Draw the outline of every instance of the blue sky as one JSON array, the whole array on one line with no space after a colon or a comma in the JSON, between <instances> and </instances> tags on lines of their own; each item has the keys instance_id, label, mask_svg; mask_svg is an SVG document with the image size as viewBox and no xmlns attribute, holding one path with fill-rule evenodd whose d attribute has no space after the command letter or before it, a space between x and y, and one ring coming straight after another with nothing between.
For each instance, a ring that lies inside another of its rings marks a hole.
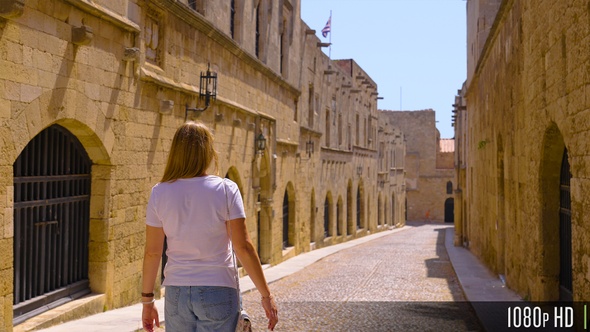
<instances>
[{"instance_id":1,"label":"blue sky","mask_svg":"<svg viewBox=\"0 0 590 332\"><path fill-rule=\"evenodd\" d=\"M454 134L451 124L452 106L454 97L466 79L466 1L462 0L301 0L301 17L316 33L322 41L329 41L330 37L324 38L320 34L332 11L331 59L354 59L370 76L377 83L380 96L385 98L378 103L378 109L397 110L406 110L435 109L437 125L442 138L452 138ZM328 47L323 50L328 55Z\"/></svg>"}]
</instances>

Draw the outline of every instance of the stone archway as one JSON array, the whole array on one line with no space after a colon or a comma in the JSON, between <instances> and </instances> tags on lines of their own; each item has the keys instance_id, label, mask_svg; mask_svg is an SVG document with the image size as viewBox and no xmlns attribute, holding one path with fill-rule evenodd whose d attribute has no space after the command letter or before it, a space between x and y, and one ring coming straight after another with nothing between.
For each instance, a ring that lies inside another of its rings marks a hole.
<instances>
[{"instance_id":1,"label":"stone archway","mask_svg":"<svg viewBox=\"0 0 590 332\"><path fill-rule=\"evenodd\" d=\"M112 252L113 242L103 235L109 233L111 210L111 196L109 192L113 175L111 161L111 155L115 142L115 135L112 129L111 119L106 118L102 109L82 93L69 89L55 89L42 94L14 117L10 121L10 125L1 131L9 131L1 136L8 138L12 137L12 142L7 142L5 152L0 159L3 165L12 166L18 156L24 152L27 145L40 133L54 126L58 126L78 141L90 161L90 185L91 191L87 212L89 225L88 236L91 242L84 254L87 258L85 270L87 285L93 293L106 294L104 306L108 309L112 307L114 287L109 278L114 272L114 263L107 253ZM14 276L15 272L14 260L6 271ZM14 278L6 286L13 289L15 285ZM6 181L15 182L11 174L7 174ZM11 249L15 246L14 237L9 238ZM4 208L15 209L14 203L9 203ZM57 220L42 220L50 225ZM79 111L83 103L85 108L83 112ZM14 213L9 218L15 218ZM14 248L11 254L14 258ZM70 300L75 298L69 295ZM41 312L36 310L35 315ZM46 301L52 301L49 297Z\"/></svg>"},{"instance_id":2,"label":"stone archway","mask_svg":"<svg viewBox=\"0 0 590 332\"><path fill-rule=\"evenodd\" d=\"M556 124L552 123L546 131L543 141L541 162L539 175L541 199L540 205L541 213L540 237L541 241L541 275L543 288L537 298L532 300L549 301L555 301L565 298L560 292L563 282L561 274L561 261L564 249L560 237L560 212L561 206L560 202L561 176L566 148L562 134ZM571 254L571 241L568 245Z\"/></svg>"},{"instance_id":3,"label":"stone archway","mask_svg":"<svg viewBox=\"0 0 590 332\"><path fill-rule=\"evenodd\" d=\"M356 203L356 225L357 230L364 229L368 228L366 220L366 213L365 209L366 207L364 187L362 180L360 180L357 188Z\"/></svg>"},{"instance_id":4,"label":"stone archway","mask_svg":"<svg viewBox=\"0 0 590 332\"><path fill-rule=\"evenodd\" d=\"M336 235L339 236L344 235L342 234L346 232L346 228L343 222L343 201L341 196L338 196L338 198L336 206Z\"/></svg>"},{"instance_id":5,"label":"stone archway","mask_svg":"<svg viewBox=\"0 0 590 332\"><path fill-rule=\"evenodd\" d=\"M231 166L228 170L225 175L225 178L227 178L236 183L243 199L245 194L243 189L242 180L240 175L236 167L235 166Z\"/></svg>"},{"instance_id":6,"label":"stone archway","mask_svg":"<svg viewBox=\"0 0 590 332\"><path fill-rule=\"evenodd\" d=\"M296 216L295 191L292 183L288 182L284 193L282 211L283 211L282 220L282 233L283 249L295 246L296 244L295 224Z\"/></svg>"},{"instance_id":7,"label":"stone archway","mask_svg":"<svg viewBox=\"0 0 590 332\"><path fill-rule=\"evenodd\" d=\"M72 118L58 118L43 128L37 121L36 126L30 125L25 114L29 117L41 112L40 107L31 107L22 111L21 116L14 119L9 127L15 140L6 150L21 155L28 153L30 146L36 139L45 133L54 137L50 132L59 132L60 138L42 138L40 145L47 144L46 153L28 161L38 163L40 168L46 168L37 178L44 177L43 185L37 188L40 195L42 191L52 196L45 200L45 208L38 207L38 211L45 210L45 217L33 221L45 226L33 227L46 235L50 228L59 226L62 239L65 235L66 219L72 220L73 216L85 219L89 227L76 226L75 231L79 234L70 244L87 241L83 249L67 249L82 255L77 260L84 263L71 271L75 271L74 279L81 279L70 286L61 287L61 283L51 285L51 277L47 275L42 276L37 266L36 271L44 281L43 292L59 287L52 292L51 296L44 299L44 307L49 308L51 300L63 303L66 298L70 300L76 299L71 290L83 287L99 294L107 294L106 307L112 306L110 294L114 291L113 286L108 280L108 275L113 273L113 263L108 257L109 248L114 244L102 235L108 233L110 210L108 201L112 198L107 193L111 181L112 171L109 152L113 148L114 135L109 126L102 127L98 132L84 123ZM92 188L92 192L88 191L86 205L81 202L68 200L72 193L73 188L82 189L77 184L67 192L58 190L48 193L51 183L68 181L68 175L71 169L62 175L57 174L49 169L52 162L46 159L64 152L66 142L70 148L76 144L80 153L86 155L89 171L86 179L80 179L75 181L88 181L87 188ZM17 273L22 255L13 253L13 264L10 268L14 277L11 284L6 285L14 289L24 287L23 281ZM13 249L21 246L23 241L15 240L22 232L19 213L12 213L15 235L11 240ZM44 251L48 254L58 260L58 244L45 242L53 249ZM78 93L63 90L68 99L86 97ZM19 195L16 188L23 179L18 176L12 179L15 189L14 195ZM71 203L70 207L66 207L67 203L61 203L59 208L51 202L57 200L65 200ZM88 111L102 116L102 111L91 107ZM65 298L59 299L60 290L64 290L68 293ZM14 203L6 208L21 209ZM21 314L34 307L29 306L20 311ZM36 315L42 312L38 309L29 313ZM19 316L19 309L16 305L13 312ZM38 100L46 100L49 96L43 95ZM14 154L15 167L19 162ZM10 158L11 154L4 154L4 158ZM41 130L37 133L32 132L37 128ZM30 317L23 314L22 319ZM61 271L68 274L67 269ZM45 114L41 119L47 119ZM19 322L18 317L13 322Z\"/></svg>"},{"instance_id":8,"label":"stone archway","mask_svg":"<svg viewBox=\"0 0 590 332\"><path fill-rule=\"evenodd\" d=\"M381 193L379 193L377 201L378 201L377 212L377 226L381 226L385 223L383 221L385 216L384 215L384 210L382 198Z\"/></svg>"},{"instance_id":9,"label":"stone archway","mask_svg":"<svg viewBox=\"0 0 590 332\"><path fill-rule=\"evenodd\" d=\"M333 200L332 195L330 191L327 192L324 202L324 212L323 216L324 224L323 222L324 234L324 238L326 238L330 237L334 235L333 224L333 214L332 210L333 206Z\"/></svg>"},{"instance_id":10,"label":"stone archway","mask_svg":"<svg viewBox=\"0 0 590 332\"><path fill-rule=\"evenodd\" d=\"M82 145L76 137L62 126L52 125L42 131L29 142L14 163L14 273L13 284L14 302L13 310L16 323L38 313L53 302L71 301L75 293L77 298L90 293L88 277L89 271L89 249L91 169L92 162Z\"/></svg>"},{"instance_id":11,"label":"stone archway","mask_svg":"<svg viewBox=\"0 0 590 332\"><path fill-rule=\"evenodd\" d=\"M346 227L347 231L347 235L349 235L354 234L355 230L355 227L353 215L353 186L352 181L353 180L349 179L347 187L346 212L346 219L347 225Z\"/></svg>"},{"instance_id":12,"label":"stone archway","mask_svg":"<svg viewBox=\"0 0 590 332\"><path fill-rule=\"evenodd\" d=\"M396 224L396 219L397 221L396 214L397 211L396 206L396 200L395 193L392 193L391 196L391 226L395 226Z\"/></svg>"},{"instance_id":13,"label":"stone archway","mask_svg":"<svg viewBox=\"0 0 590 332\"><path fill-rule=\"evenodd\" d=\"M569 302L573 301L573 284L572 261L573 250L572 247L572 217L571 194L571 186L570 186L572 175L570 169L569 157L567 148L564 149L560 171L560 197L559 220L559 235L560 257L559 289L560 291L559 300Z\"/></svg>"}]
</instances>

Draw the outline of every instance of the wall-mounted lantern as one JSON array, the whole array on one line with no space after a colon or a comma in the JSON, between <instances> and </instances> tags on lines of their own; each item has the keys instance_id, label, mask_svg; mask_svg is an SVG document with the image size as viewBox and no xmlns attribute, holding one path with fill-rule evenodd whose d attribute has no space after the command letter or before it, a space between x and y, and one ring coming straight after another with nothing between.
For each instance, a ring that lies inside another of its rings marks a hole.
<instances>
[{"instance_id":1,"label":"wall-mounted lantern","mask_svg":"<svg viewBox=\"0 0 590 332\"><path fill-rule=\"evenodd\" d=\"M265 151L266 147L266 139L262 133L260 133L257 137L255 141L256 145L256 149L258 153L262 154Z\"/></svg>"},{"instance_id":2,"label":"wall-mounted lantern","mask_svg":"<svg viewBox=\"0 0 590 332\"><path fill-rule=\"evenodd\" d=\"M217 80L217 73L211 72L210 69L210 65L209 62L206 73L201 72L200 77L199 98L205 98L205 106L202 108L190 108L186 104L185 111L185 122L188 117L188 112L203 112L209 107L211 100L216 98Z\"/></svg>"}]
</instances>

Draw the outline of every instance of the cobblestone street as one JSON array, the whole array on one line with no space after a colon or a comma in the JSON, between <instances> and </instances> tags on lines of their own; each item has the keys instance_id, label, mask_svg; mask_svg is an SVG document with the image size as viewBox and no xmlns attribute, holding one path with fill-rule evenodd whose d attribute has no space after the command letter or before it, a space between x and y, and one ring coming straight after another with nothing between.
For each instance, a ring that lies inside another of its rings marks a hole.
<instances>
[{"instance_id":1,"label":"cobblestone street","mask_svg":"<svg viewBox=\"0 0 590 332\"><path fill-rule=\"evenodd\" d=\"M275 331L481 331L480 326L469 303L465 299L444 246L444 236L447 225L416 223L409 222L410 228L333 254L297 272L270 285L279 306L279 323ZM253 331L265 331L266 319L259 303L259 293L254 291L243 295L244 306L253 318Z\"/></svg>"}]
</instances>

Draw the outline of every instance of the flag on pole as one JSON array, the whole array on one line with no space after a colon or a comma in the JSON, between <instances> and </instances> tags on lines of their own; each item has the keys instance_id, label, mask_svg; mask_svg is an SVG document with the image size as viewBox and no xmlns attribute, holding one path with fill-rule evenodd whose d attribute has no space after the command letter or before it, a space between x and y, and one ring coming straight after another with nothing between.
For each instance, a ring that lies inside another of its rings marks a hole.
<instances>
[{"instance_id":1,"label":"flag on pole","mask_svg":"<svg viewBox=\"0 0 590 332\"><path fill-rule=\"evenodd\" d=\"M332 32L331 31L331 14L325 26L322 30L322 35L325 39L327 37L328 33Z\"/></svg>"}]
</instances>

